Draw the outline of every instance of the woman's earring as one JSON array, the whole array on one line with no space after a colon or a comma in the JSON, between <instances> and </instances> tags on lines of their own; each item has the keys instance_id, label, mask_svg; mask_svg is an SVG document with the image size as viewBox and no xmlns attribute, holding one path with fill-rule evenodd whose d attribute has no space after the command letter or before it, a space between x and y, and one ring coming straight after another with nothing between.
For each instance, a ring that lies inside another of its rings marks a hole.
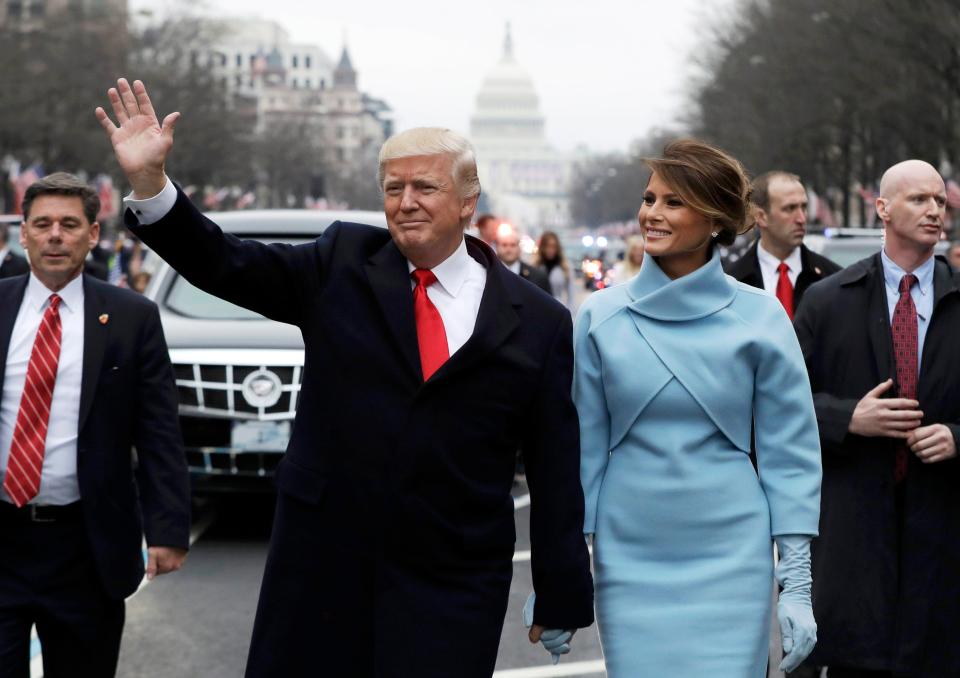
<instances>
[{"instance_id":1,"label":"woman's earring","mask_svg":"<svg viewBox=\"0 0 960 678\"><path fill-rule=\"evenodd\" d=\"M711 233L711 237L714 238L716 238L717 237L719 233L718 231L715 231Z\"/></svg>"}]
</instances>

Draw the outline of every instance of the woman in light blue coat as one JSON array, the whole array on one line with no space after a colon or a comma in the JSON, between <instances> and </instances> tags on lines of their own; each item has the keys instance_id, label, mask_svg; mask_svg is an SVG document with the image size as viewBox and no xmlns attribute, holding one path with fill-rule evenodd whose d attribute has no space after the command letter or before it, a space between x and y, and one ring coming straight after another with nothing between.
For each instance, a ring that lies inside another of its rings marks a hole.
<instances>
[{"instance_id":1,"label":"woman in light blue coat","mask_svg":"<svg viewBox=\"0 0 960 678\"><path fill-rule=\"evenodd\" d=\"M775 575L783 588L778 609L786 656L781 667L792 671L813 648L816 630L810 603L809 540L817 534L821 474L819 440L809 384L798 342L783 308L775 298L724 275L715 244L728 243L750 223L749 183L737 160L694 139L669 143L662 158L647 161L653 171L638 215L647 250L639 275L626 284L596 293L584 303L576 323L574 395L581 421L582 478L586 501L584 532L593 536L597 617L609 677L758 678L765 676L774 571L772 542L776 539L781 559ZM759 471L750 462L752 427Z\"/></svg>"}]
</instances>

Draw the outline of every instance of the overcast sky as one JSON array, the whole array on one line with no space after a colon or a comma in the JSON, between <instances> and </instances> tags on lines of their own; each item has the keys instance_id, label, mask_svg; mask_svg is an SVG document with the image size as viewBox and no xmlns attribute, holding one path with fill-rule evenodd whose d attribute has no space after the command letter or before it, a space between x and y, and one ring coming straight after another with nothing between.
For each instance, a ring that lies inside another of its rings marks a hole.
<instances>
[{"instance_id":1,"label":"overcast sky","mask_svg":"<svg viewBox=\"0 0 960 678\"><path fill-rule=\"evenodd\" d=\"M594 151L625 150L632 140L657 127L673 127L687 114L684 97L694 70L690 58L701 50L713 17L727 10L734 0L481 0L471 3L443 0L404 2L380 0L345 0L307 3L293 0L204 0L219 15L257 16L276 20L288 30L293 41L317 44L336 62L345 36L361 89L387 101L394 108L398 129L423 125L447 126L468 133L475 97L486 72L501 58L505 23L511 22L515 57L533 79L546 120L547 137L555 147L567 150L584 143ZM131 0L132 10L159 6L156 0Z\"/></svg>"}]
</instances>

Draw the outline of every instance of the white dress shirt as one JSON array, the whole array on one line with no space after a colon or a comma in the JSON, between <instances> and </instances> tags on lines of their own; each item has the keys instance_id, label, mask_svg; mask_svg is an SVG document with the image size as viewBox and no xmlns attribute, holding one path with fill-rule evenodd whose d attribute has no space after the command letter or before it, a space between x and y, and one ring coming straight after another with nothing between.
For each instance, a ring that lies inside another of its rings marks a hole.
<instances>
[{"instance_id":1,"label":"white dress shirt","mask_svg":"<svg viewBox=\"0 0 960 678\"><path fill-rule=\"evenodd\" d=\"M444 325L450 357L462 347L472 335L475 326L487 274L486 268L469 255L465 240L461 240L460 245L451 256L435 267L431 269L438 281L427 288L427 293L430 300L436 306ZM408 268L411 273L417 268L408 260ZM411 276L411 288L415 288L416 284Z\"/></svg>"},{"instance_id":2,"label":"white dress shirt","mask_svg":"<svg viewBox=\"0 0 960 678\"><path fill-rule=\"evenodd\" d=\"M428 297L437 308L443 322L449 350L451 356L464 345L473 333L486 280L486 269L469 255L464 239L450 257L432 269L438 281L427 288ZM136 200L132 198L132 193L124 199L125 206L132 210L141 224L146 225L159 221L175 205L177 194L174 185L168 178L162 191L151 198ZM411 273L416 267L408 260L408 269ZM416 284L411 276L411 290Z\"/></svg>"},{"instance_id":3,"label":"white dress shirt","mask_svg":"<svg viewBox=\"0 0 960 678\"><path fill-rule=\"evenodd\" d=\"M520 275L521 271L521 263L519 259L510 264L504 264L506 268L515 274Z\"/></svg>"},{"instance_id":4,"label":"white dress shirt","mask_svg":"<svg viewBox=\"0 0 960 678\"><path fill-rule=\"evenodd\" d=\"M79 421L79 405L82 379L84 330L84 295L82 274L57 293L62 299L59 309L62 330L60 355L51 406L39 492L30 503L45 504L67 504L80 500L80 494L77 476L77 445ZM11 335L0 402L0 500L11 502L1 483L5 477L13 434L26 378L27 369L38 329L52 293L31 273Z\"/></svg>"},{"instance_id":5,"label":"white dress shirt","mask_svg":"<svg viewBox=\"0 0 960 678\"><path fill-rule=\"evenodd\" d=\"M757 254L763 280L764 290L775 296L779 275L778 268L781 262L779 258L765 250L762 244L758 242ZM797 278L802 268L801 250L798 245L782 263L786 263L789 268L787 274L792 287L795 287Z\"/></svg>"}]
</instances>

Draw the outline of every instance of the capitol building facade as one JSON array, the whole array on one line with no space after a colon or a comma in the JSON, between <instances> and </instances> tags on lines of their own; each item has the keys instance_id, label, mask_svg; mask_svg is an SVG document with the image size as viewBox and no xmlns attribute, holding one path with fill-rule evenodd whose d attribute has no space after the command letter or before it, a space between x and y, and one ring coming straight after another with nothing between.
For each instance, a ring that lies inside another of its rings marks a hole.
<instances>
[{"instance_id":1,"label":"capitol building facade","mask_svg":"<svg viewBox=\"0 0 960 678\"><path fill-rule=\"evenodd\" d=\"M475 109L470 122L471 139L477 151L478 168L486 209L531 233L537 233L543 230L565 230L570 224L568 189L572 174L573 158L552 148L545 137L545 119L540 111L539 100L532 80L527 72L514 58L512 38L508 24L501 59L486 76L476 97Z\"/></svg>"}]
</instances>

